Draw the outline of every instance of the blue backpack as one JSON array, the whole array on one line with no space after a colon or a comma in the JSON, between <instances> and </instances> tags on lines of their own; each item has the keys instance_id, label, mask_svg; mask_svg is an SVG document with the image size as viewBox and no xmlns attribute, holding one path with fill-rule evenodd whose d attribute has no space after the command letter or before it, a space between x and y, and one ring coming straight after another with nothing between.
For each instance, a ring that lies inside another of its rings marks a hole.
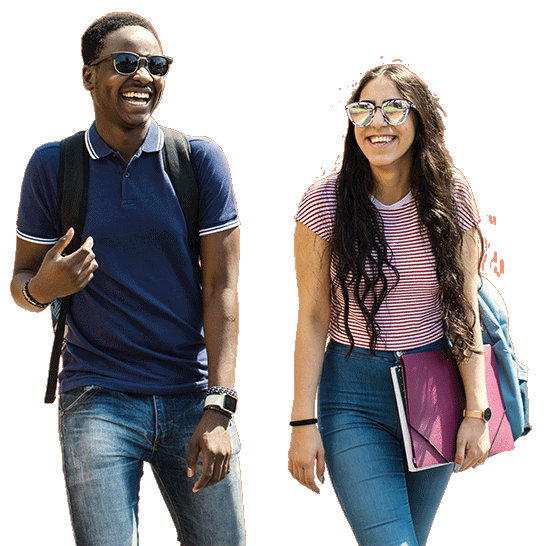
<instances>
[{"instance_id":1,"label":"blue backpack","mask_svg":"<svg viewBox=\"0 0 546 546\"><path fill-rule=\"evenodd\" d=\"M481 285L478 292L478 298L483 340L483 344L490 344L493 349L499 373L499 377L507 416L511 427L514 440L527 434L531 429L529 421L529 408L527 382L528 378L528 369L516 360L508 329L508 316L506 307L503 299L492 283L485 278L480 278Z\"/></svg>"}]
</instances>

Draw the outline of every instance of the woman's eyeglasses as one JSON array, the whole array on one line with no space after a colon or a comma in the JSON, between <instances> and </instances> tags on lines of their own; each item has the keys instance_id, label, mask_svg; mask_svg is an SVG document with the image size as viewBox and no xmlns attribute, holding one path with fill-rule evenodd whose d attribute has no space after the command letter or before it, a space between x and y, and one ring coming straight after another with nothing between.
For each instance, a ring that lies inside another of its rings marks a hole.
<instances>
[{"instance_id":1,"label":"woman's eyeglasses","mask_svg":"<svg viewBox=\"0 0 546 546\"><path fill-rule=\"evenodd\" d=\"M380 108L384 119L389 125L401 125L407 118L412 107L416 109L414 104L409 101L402 99L392 99L385 101L382 105L377 106L373 103L368 101L364 101L348 104L346 110L350 120L356 127L364 127L370 125L375 115L377 109Z\"/></svg>"},{"instance_id":2,"label":"woman's eyeglasses","mask_svg":"<svg viewBox=\"0 0 546 546\"><path fill-rule=\"evenodd\" d=\"M173 60L172 58L161 55L154 55L146 57L142 57L130 52L116 52L110 54L91 63L89 66L94 66L112 57L115 71L122 75L131 75L137 72L140 67L141 60L144 60L144 65L152 76L161 77L166 75Z\"/></svg>"}]
</instances>

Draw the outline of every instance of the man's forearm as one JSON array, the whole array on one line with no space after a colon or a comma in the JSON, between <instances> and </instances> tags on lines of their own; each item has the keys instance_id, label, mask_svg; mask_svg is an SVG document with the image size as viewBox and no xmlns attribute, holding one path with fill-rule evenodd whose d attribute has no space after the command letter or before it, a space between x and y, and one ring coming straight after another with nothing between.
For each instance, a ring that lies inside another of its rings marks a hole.
<instances>
[{"instance_id":1,"label":"man's forearm","mask_svg":"<svg viewBox=\"0 0 546 546\"><path fill-rule=\"evenodd\" d=\"M235 380L235 368L239 322L239 313L236 287L224 287L213 290L207 294L203 293L203 320L206 346L208 357L209 386L222 386L233 388Z\"/></svg>"},{"instance_id":2,"label":"man's forearm","mask_svg":"<svg viewBox=\"0 0 546 546\"><path fill-rule=\"evenodd\" d=\"M27 281L31 280L35 275L34 271L26 270L16 272L13 276L10 287L12 298L17 305L23 309L33 312L40 312L44 309L31 304L23 295L23 288ZM30 296L33 296L32 292ZM39 303L45 303L44 301Z\"/></svg>"}]
</instances>

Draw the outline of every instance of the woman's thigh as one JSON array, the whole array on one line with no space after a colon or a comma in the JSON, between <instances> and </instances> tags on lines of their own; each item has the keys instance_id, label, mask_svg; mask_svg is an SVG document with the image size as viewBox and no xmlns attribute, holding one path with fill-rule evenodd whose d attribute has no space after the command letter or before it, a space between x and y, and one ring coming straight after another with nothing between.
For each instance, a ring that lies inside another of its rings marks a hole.
<instances>
[{"instance_id":1,"label":"woman's thigh","mask_svg":"<svg viewBox=\"0 0 546 546\"><path fill-rule=\"evenodd\" d=\"M341 506L360 545L387 546L415 546L425 544L435 514L452 470L447 469L409 473L405 464L399 418L389 369L397 363L392 353L374 357L359 350L346 361L344 346L331 343L325 357L319 392L319 419L329 473Z\"/></svg>"}]
</instances>

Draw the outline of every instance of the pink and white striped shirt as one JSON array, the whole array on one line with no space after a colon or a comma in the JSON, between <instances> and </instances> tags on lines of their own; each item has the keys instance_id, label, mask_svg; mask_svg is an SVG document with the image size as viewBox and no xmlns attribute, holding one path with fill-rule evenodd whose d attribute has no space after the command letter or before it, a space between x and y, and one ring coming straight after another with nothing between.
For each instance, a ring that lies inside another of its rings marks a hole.
<instances>
[{"instance_id":1,"label":"pink and white striped shirt","mask_svg":"<svg viewBox=\"0 0 546 546\"><path fill-rule=\"evenodd\" d=\"M422 230L414 197L411 192L395 204L386 206L372 197L372 201L383 221L385 238L392 252L390 260L399 272L400 280L396 287L389 293L379 309L376 319L380 328L380 336L376 346L376 350L399 351L419 347L440 339L444 333L435 263L430 242ZM333 231L336 202L335 189L337 173L312 185L303 196L295 219L329 242ZM460 226L464 232L477 225L480 220L473 194L467 182L459 171L454 170L454 186L455 198L458 205L458 220ZM349 327L357 347L369 348L370 338L367 332L365 319L354 298L350 294L349 305ZM332 313L329 329L330 338L340 343L350 344L344 328L342 315L338 321ZM394 283L395 277L393 272L387 268L386 273L390 287ZM343 302L341 292L336 296Z\"/></svg>"}]
</instances>

